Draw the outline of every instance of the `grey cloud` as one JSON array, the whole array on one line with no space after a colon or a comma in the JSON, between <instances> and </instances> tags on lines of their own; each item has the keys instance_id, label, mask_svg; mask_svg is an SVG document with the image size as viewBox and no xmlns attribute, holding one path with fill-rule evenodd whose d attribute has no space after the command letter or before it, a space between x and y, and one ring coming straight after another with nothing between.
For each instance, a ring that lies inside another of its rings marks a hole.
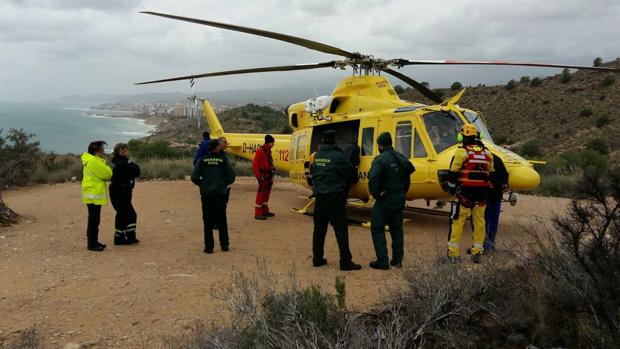
<instances>
[{"instance_id":1,"label":"grey cloud","mask_svg":"<svg viewBox=\"0 0 620 349\"><path fill-rule=\"evenodd\" d=\"M123 1L26 1L0 2L0 64L12 69L0 71L0 78L10 89L0 86L0 97L18 98L32 94L121 93L186 89L186 83L133 87L132 82L189 74L240 68L326 61L339 58L293 45L259 37L139 14L137 10L152 10L260 28L307 38L353 51L358 51L384 58L533 60L538 61L590 64L597 55L611 60L620 54L620 42L614 38L620 11L620 5L608 0L593 2L583 0L515 1L385 1L371 0L303 1L265 0L258 2L230 0L225 4L215 0L190 0L180 3L163 0ZM456 80L469 84L503 82L521 75L537 75L557 71L508 68L442 67L408 67L404 72L437 86L444 86ZM211 89L220 89L301 84L305 81L333 83L350 72L327 71L264 74L201 80L199 85Z\"/></svg>"}]
</instances>

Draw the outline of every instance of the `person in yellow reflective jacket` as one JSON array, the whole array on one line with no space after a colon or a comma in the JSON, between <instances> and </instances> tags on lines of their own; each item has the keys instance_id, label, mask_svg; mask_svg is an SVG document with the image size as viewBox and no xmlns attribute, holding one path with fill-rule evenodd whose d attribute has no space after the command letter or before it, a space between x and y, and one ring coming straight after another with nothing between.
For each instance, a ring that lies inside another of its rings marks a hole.
<instances>
[{"instance_id":1,"label":"person in yellow reflective jacket","mask_svg":"<svg viewBox=\"0 0 620 349\"><path fill-rule=\"evenodd\" d=\"M461 143L456 150L451 162L448 183L450 193L455 196L456 200L452 202L448 248L448 257L453 261L458 259L460 246L463 230L467 217L471 214L474 228L473 237L473 245L471 249L472 261L476 263L481 263L481 256L484 251L483 245L485 237L485 209L491 184L490 173L494 171L492 154L480 140L479 132L473 124L467 124L462 127L457 139Z\"/></svg>"},{"instance_id":2,"label":"person in yellow reflective jacket","mask_svg":"<svg viewBox=\"0 0 620 349\"><path fill-rule=\"evenodd\" d=\"M102 205L107 204L107 190L106 181L112 177L112 170L106 163L105 158L104 145L107 144L103 141L94 141L89 144L88 151L82 154L81 159L83 166L82 193L82 202L86 204L88 209L87 242L87 249L93 251L102 251L106 246L98 241L100 218Z\"/></svg>"}]
</instances>

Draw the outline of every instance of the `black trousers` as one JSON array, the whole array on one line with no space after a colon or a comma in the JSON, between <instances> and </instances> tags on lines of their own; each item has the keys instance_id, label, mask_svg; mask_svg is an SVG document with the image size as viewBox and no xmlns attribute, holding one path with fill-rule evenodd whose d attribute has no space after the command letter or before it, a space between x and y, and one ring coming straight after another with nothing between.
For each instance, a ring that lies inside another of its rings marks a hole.
<instances>
[{"instance_id":1,"label":"black trousers","mask_svg":"<svg viewBox=\"0 0 620 349\"><path fill-rule=\"evenodd\" d=\"M221 248L225 248L229 246L229 239L227 225L226 209L228 197L228 194L201 193L202 212L203 216L204 230L204 244L206 249L214 249L213 226L217 224L219 235L219 240Z\"/></svg>"},{"instance_id":2,"label":"black trousers","mask_svg":"<svg viewBox=\"0 0 620 349\"><path fill-rule=\"evenodd\" d=\"M110 197L112 205L116 212L115 221L115 231L118 233L127 233L135 235L137 218L137 214L131 202L132 200L132 192L125 192L121 191L119 192L111 190L110 193Z\"/></svg>"},{"instance_id":3,"label":"black trousers","mask_svg":"<svg viewBox=\"0 0 620 349\"><path fill-rule=\"evenodd\" d=\"M385 225L389 227L392 240L392 248L393 260L397 262L402 262L404 254L403 219L403 214L404 206L400 208L391 208L383 206L376 202L371 212L371 234L378 262L383 265L388 265L388 257L387 244L385 236Z\"/></svg>"},{"instance_id":4,"label":"black trousers","mask_svg":"<svg viewBox=\"0 0 620 349\"><path fill-rule=\"evenodd\" d=\"M313 261L320 262L324 257L324 246L328 225L331 224L334 229L339 249L341 264L347 264L353 259L349 248L348 225L348 220L345 207L344 194L343 192L328 194L316 194L315 208L313 218L314 223L313 238Z\"/></svg>"},{"instance_id":5,"label":"black trousers","mask_svg":"<svg viewBox=\"0 0 620 349\"><path fill-rule=\"evenodd\" d=\"M99 228L101 211L101 205L91 204L87 204L88 213L87 236L87 242L89 247L93 247L97 245L98 239Z\"/></svg>"}]
</instances>

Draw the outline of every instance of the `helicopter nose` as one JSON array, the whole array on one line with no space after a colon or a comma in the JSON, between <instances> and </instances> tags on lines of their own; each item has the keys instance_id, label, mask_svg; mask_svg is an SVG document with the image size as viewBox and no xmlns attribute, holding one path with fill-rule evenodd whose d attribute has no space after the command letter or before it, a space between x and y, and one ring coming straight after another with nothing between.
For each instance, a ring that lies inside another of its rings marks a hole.
<instances>
[{"instance_id":1,"label":"helicopter nose","mask_svg":"<svg viewBox=\"0 0 620 349\"><path fill-rule=\"evenodd\" d=\"M529 167L522 166L518 166L509 170L509 187L513 190L531 190L535 189L539 186L540 182L540 176L533 168Z\"/></svg>"}]
</instances>

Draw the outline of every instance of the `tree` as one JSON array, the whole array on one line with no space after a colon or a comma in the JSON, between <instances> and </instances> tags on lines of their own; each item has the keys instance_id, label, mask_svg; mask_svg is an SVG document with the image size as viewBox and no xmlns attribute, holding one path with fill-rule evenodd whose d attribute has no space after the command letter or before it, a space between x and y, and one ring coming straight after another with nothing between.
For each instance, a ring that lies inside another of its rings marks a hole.
<instances>
[{"instance_id":1,"label":"tree","mask_svg":"<svg viewBox=\"0 0 620 349\"><path fill-rule=\"evenodd\" d=\"M400 95L400 94L404 92L404 88L400 85L396 85L395 87L394 85L394 89L396 93Z\"/></svg>"},{"instance_id":2,"label":"tree","mask_svg":"<svg viewBox=\"0 0 620 349\"><path fill-rule=\"evenodd\" d=\"M510 80L505 86L506 90L511 91L517 86L517 84L516 80L512 79L514 80Z\"/></svg>"},{"instance_id":3,"label":"tree","mask_svg":"<svg viewBox=\"0 0 620 349\"><path fill-rule=\"evenodd\" d=\"M430 86L430 84L428 82L424 81L420 83L422 84L420 85L424 85L422 86L429 88Z\"/></svg>"},{"instance_id":4,"label":"tree","mask_svg":"<svg viewBox=\"0 0 620 349\"><path fill-rule=\"evenodd\" d=\"M19 185L28 183L31 174L36 165L36 162L39 151L39 142L35 142L31 141L34 135L26 133L22 130L11 129L4 138L0 129L0 165L0 191L4 185ZM16 223L18 215L7 206L0 195L0 224L3 225Z\"/></svg>"},{"instance_id":5,"label":"tree","mask_svg":"<svg viewBox=\"0 0 620 349\"><path fill-rule=\"evenodd\" d=\"M601 66L602 62L602 58L600 57L598 57L594 59L593 64L594 67L598 67Z\"/></svg>"},{"instance_id":6,"label":"tree","mask_svg":"<svg viewBox=\"0 0 620 349\"><path fill-rule=\"evenodd\" d=\"M564 84L568 83L571 79L570 70L567 68L565 68L562 72L561 76L560 77L560 81L563 85Z\"/></svg>"},{"instance_id":7,"label":"tree","mask_svg":"<svg viewBox=\"0 0 620 349\"><path fill-rule=\"evenodd\" d=\"M520 79L520 83L526 85L530 83L530 77L528 76L522 76Z\"/></svg>"},{"instance_id":8,"label":"tree","mask_svg":"<svg viewBox=\"0 0 620 349\"><path fill-rule=\"evenodd\" d=\"M456 81L458 82L454 82L451 86L451 90L453 91L457 91L462 89L463 87L463 86L460 82Z\"/></svg>"},{"instance_id":9,"label":"tree","mask_svg":"<svg viewBox=\"0 0 620 349\"><path fill-rule=\"evenodd\" d=\"M532 87L536 87L541 85L542 84L542 80L540 78L536 77L531 80L530 85Z\"/></svg>"}]
</instances>

